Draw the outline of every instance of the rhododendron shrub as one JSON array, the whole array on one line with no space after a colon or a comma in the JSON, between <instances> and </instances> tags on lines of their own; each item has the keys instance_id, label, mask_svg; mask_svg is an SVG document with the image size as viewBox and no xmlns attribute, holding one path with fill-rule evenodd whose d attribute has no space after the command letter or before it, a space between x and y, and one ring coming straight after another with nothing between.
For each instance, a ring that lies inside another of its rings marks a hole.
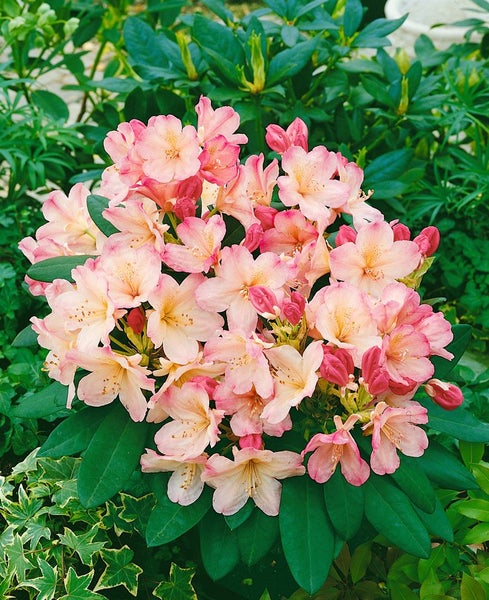
<instances>
[{"instance_id":1,"label":"rhododendron shrub","mask_svg":"<svg viewBox=\"0 0 489 600\"><path fill-rule=\"evenodd\" d=\"M429 481L421 507L405 483L419 460L419 481L427 481L430 413L444 408L456 413L463 398L459 388L439 378L461 348L446 317L422 300L417 290L433 259L439 235L433 226L413 236L404 224L386 221L361 188L364 173L356 164L320 145L309 150L307 126L297 118L286 131L272 124L266 132L271 154L239 159L240 147L248 139L237 131L240 117L230 106L214 109L207 98L200 98L194 123L185 124L171 114L123 124L107 136L105 148L112 160L95 194L77 183L68 196L54 190L42 206L47 221L33 238L23 239L19 247L33 264L26 280L33 294L46 296L47 315L31 319L39 344L48 350L45 367L50 377L65 390L67 405L73 412L52 433L40 452L49 455L85 452L78 482L80 498L88 506L99 504L129 485L134 471L158 500L146 526L148 544L156 545L170 541L200 521L209 509L221 514L223 535L237 545L241 525L261 511L265 520L278 517L284 552L294 576L311 594L325 579L339 541L353 537L337 505L340 496L359 528L364 516L396 545L423 556L430 552L428 531L417 511L434 512L436 499ZM404 518L397 532L385 530L371 512L386 485L402 494ZM317 551L322 566L308 575L297 540L314 536L315 527L325 541ZM365 487L365 507L354 490Z\"/></svg>"}]
</instances>

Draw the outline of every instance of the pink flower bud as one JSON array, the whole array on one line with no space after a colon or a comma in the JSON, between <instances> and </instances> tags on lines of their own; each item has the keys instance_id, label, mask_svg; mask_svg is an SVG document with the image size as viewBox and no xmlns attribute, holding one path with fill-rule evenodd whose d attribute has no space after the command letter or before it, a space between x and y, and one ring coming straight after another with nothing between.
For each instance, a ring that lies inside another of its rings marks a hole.
<instances>
[{"instance_id":1,"label":"pink flower bud","mask_svg":"<svg viewBox=\"0 0 489 600\"><path fill-rule=\"evenodd\" d=\"M249 434L244 436L239 439L239 446L241 449L246 448L253 448L257 450L263 450L264 446L261 435L259 434Z\"/></svg>"},{"instance_id":2,"label":"pink flower bud","mask_svg":"<svg viewBox=\"0 0 489 600\"><path fill-rule=\"evenodd\" d=\"M202 375L197 375L192 377L190 381L197 383L204 388L210 398L213 398L214 391L219 384L216 380L208 376Z\"/></svg>"},{"instance_id":3,"label":"pink flower bud","mask_svg":"<svg viewBox=\"0 0 489 600\"><path fill-rule=\"evenodd\" d=\"M276 214L280 211L270 206L260 205L260 204L255 207L254 211L256 218L258 218L264 231L271 229L274 225L274 221Z\"/></svg>"},{"instance_id":4,"label":"pink flower bud","mask_svg":"<svg viewBox=\"0 0 489 600\"><path fill-rule=\"evenodd\" d=\"M277 311L278 303L277 299L272 290L264 286L253 286L248 289L248 296L251 303L258 313L268 315L275 315Z\"/></svg>"},{"instance_id":5,"label":"pink flower bud","mask_svg":"<svg viewBox=\"0 0 489 600\"><path fill-rule=\"evenodd\" d=\"M347 225L341 225L336 236L335 241L335 246L338 247L348 242L355 242L357 234L353 228Z\"/></svg>"},{"instance_id":6,"label":"pink flower bud","mask_svg":"<svg viewBox=\"0 0 489 600\"><path fill-rule=\"evenodd\" d=\"M394 241L407 240L409 241L411 238L411 233L408 227L401 223L397 223L392 226L392 228L394 235Z\"/></svg>"},{"instance_id":7,"label":"pink flower bud","mask_svg":"<svg viewBox=\"0 0 489 600\"><path fill-rule=\"evenodd\" d=\"M308 153L308 129L304 121L298 117L289 125L286 131L292 145L302 147Z\"/></svg>"},{"instance_id":8,"label":"pink flower bud","mask_svg":"<svg viewBox=\"0 0 489 600\"><path fill-rule=\"evenodd\" d=\"M420 252L423 256L428 257L433 255L436 251L438 247L440 240L440 234L438 229L434 226L428 226L422 230L418 236L413 240L418 246Z\"/></svg>"},{"instance_id":9,"label":"pink flower bud","mask_svg":"<svg viewBox=\"0 0 489 600\"><path fill-rule=\"evenodd\" d=\"M245 238L242 244L247 249L252 252L258 248L261 241L263 237L263 230L261 225L257 223L253 223L246 231Z\"/></svg>"},{"instance_id":10,"label":"pink flower bud","mask_svg":"<svg viewBox=\"0 0 489 600\"><path fill-rule=\"evenodd\" d=\"M304 297L297 292L292 292L289 300L285 300L282 305L282 311L287 320L293 325L297 325L300 321L304 313L305 307L306 302Z\"/></svg>"},{"instance_id":11,"label":"pink flower bud","mask_svg":"<svg viewBox=\"0 0 489 600\"><path fill-rule=\"evenodd\" d=\"M349 382L349 375L353 373L354 367L353 359L352 358L348 351L342 348L334 348L330 346L323 345L323 360L320 366L320 370L321 376L329 382L341 386L346 386Z\"/></svg>"},{"instance_id":12,"label":"pink flower bud","mask_svg":"<svg viewBox=\"0 0 489 600\"><path fill-rule=\"evenodd\" d=\"M389 376L387 372L380 362L381 356L381 348L374 346L365 352L362 358L362 362L361 366L363 379L367 385L367 388L370 394L375 395L381 394L387 390L389 386Z\"/></svg>"},{"instance_id":13,"label":"pink flower bud","mask_svg":"<svg viewBox=\"0 0 489 600\"><path fill-rule=\"evenodd\" d=\"M458 386L433 378L425 384L425 391L433 400L437 404L445 410L453 410L462 404L464 399L462 391Z\"/></svg>"},{"instance_id":14,"label":"pink flower bud","mask_svg":"<svg viewBox=\"0 0 489 600\"><path fill-rule=\"evenodd\" d=\"M127 322L128 324L136 335L140 334L143 331L146 320L144 311L141 307L137 307L130 310L127 315Z\"/></svg>"},{"instance_id":15,"label":"pink flower bud","mask_svg":"<svg viewBox=\"0 0 489 600\"><path fill-rule=\"evenodd\" d=\"M271 124L266 127L266 134L265 136L266 142L270 148L280 154L284 153L291 145L287 135L284 129L278 125L274 124Z\"/></svg>"}]
</instances>

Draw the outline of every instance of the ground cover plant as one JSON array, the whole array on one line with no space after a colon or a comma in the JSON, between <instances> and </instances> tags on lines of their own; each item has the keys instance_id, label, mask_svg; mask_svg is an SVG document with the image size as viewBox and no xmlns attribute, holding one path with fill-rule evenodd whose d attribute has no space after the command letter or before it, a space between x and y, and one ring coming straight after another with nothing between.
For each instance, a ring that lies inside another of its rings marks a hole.
<instances>
[{"instance_id":1,"label":"ground cover plant","mask_svg":"<svg viewBox=\"0 0 489 600\"><path fill-rule=\"evenodd\" d=\"M476 293L485 286L484 232L479 225L485 218L484 192L487 181L484 71L488 68L484 45L469 40L447 52L437 52L426 38L418 41L415 58L383 52L387 33L399 24L371 21L360 3L268 2L251 13L234 11L233 3L207 2L190 12L184 2L171 2L166 6L111 2L103 5L50 2L56 18L39 2L3 5L3 36L19 12L38 15L23 25L30 35L9 40L26 64L66 69L75 75L74 88L85 95L78 125L67 125L66 111L53 94L31 94L38 89L36 71L13 71L11 62L3 63L3 91L8 90L3 164L12 181L2 208L4 237L1 291L8 300L3 326L1 392L3 473L8 507L1 515L6 523L4 564L8 589L35 599L40 594L67 594L78 584L85 595L145 597L162 582L185 597L220 597L219 585L227 585L244 597L259 598L278 568L288 573L283 554L274 552L248 569L257 556L241 556L240 567L215 585L206 575L199 553L193 553L195 529L152 552L158 566L122 531L133 527L104 521L107 529L92 529L90 523L134 496L125 492L93 509L84 508L86 521L79 519L79 504L68 503L64 518L53 507L54 480L41 482L50 458L30 459L28 471L10 469L27 450L42 444L59 419L67 416L62 387L43 392L49 378L40 370L45 355L32 345L33 337L25 332L12 347L9 343L31 314L48 309L19 288L26 264L15 247L21 237L34 234L41 222L40 206L33 192L61 187L66 193L75 182L97 179L109 162L102 141L120 122L173 112L187 124L203 92L218 106L231 100L250 142L242 147L242 157L262 150L270 163L278 154L265 144L265 125L278 122L284 129L299 115L309 126L311 147L322 144L364 167L364 188L376 191L370 201L392 219L399 215L415 232L435 221L441 231L441 249L421 287L424 297L445 297L435 302L453 323L473 323L472 350L448 376L465 390L465 407L480 420L487 421L485 295ZM437 496L447 511L453 534L446 528L433 539L440 544L426 559L405 555L380 534L374 541L356 538L337 556L322 596L395 597L469 594L485 598L485 473L483 432L467 425L470 439L457 443L452 436L461 432L441 415L433 415L440 433L431 432L429 437L465 460L458 479L445 480L445 493L436 481ZM131 540L132 558L126 550L114 556L125 558L129 584L124 586L106 565L98 545L83 567L62 536L64 526L86 536L87 541L122 547ZM22 486L44 503L40 552L33 549L32 533L10 514L28 503ZM222 38L221 56L241 56L242 64L235 72L217 58L207 31L209 27ZM31 60L37 44L59 44L52 52L61 62ZM93 37L102 48L89 70L83 64L84 44ZM83 21L72 38L77 50L64 50L73 16ZM23 134L22 118L34 124L33 135L46 139L42 147ZM21 157L14 154L19 145L8 146L17 133L25 146ZM42 35L35 27L53 26L61 37ZM74 494L73 472L60 474L56 489L65 478ZM35 589L43 573L50 574L50 588ZM148 509L154 505L154 495L148 494L142 504ZM298 62L290 64L291 51L299 45ZM288 596L294 588L293 576L287 575ZM13 534L12 519L18 523L19 540ZM65 550L53 553L51 539ZM95 66L105 64L102 80ZM306 591L297 591L293 597L308 597ZM35 178L25 183L24 170ZM136 496L144 491L133 481ZM138 575L140 566L152 576ZM449 560L450 572L443 565L442 558ZM374 46L374 56L363 49ZM245 527L239 537L249 536Z\"/></svg>"}]
</instances>

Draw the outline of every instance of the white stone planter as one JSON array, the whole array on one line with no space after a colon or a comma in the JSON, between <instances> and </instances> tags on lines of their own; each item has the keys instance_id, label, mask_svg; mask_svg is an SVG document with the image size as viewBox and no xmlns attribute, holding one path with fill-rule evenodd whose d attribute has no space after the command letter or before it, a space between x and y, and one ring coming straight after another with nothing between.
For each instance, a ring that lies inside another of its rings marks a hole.
<instances>
[{"instance_id":1,"label":"white stone planter","mask_svg":"<svg viewBox=\"0 0 489 600\"><path fill-rule=\"evenodd\" d=\"M387 0L385 7L385 16L390 19L396 19L409 12L409 15L403 25L390 36L393 46L405 48L408 52L412 52L415 40L422 34L429 35L437 49L446 49L453 43L462 42L467 28L452 25L454 22L469 18L488 19L489 15L483 12L470 0Z\"/></svg>"}]
</instances>

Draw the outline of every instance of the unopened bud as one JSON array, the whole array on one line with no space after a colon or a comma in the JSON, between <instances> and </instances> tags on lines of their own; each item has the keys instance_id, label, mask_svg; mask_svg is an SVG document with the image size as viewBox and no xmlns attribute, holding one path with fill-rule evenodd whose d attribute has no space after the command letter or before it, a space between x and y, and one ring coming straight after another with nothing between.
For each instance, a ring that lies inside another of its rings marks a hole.
<instances>
[{"instance_id":1,"label":"unopened bud","mask_svg":"<svg viewBox=\"0 0 489 600\"><path fill-rule=\"evenodd\" d=\"M423 256L428 257L433 255L436 251L439 245L440 239L440 234L438 229L434 226L428 226L422 230L418 236L413 240L418 246L420 252Z\"/></svg>"},{"instance_id":2,"label":"unopened bud","mask_svg":"<svg viewBox=\"0 0 489 600\"><path fill-rule=\"evenodd\" d=\"M450 383L444 382L434 378L428 381L425 385L425 390L428 396L432 398L435 403L445 410L453 410L462 404L464 399L461 389L457 386Z\"/></svg>"},{"instance_id":3,"label":"unopened bud","mask_svg":"<svg viewBox=\"0 0 489 600\"><path fill-rule=\"evenodd\" d=\"M139 335L143 331L146 320L144 311L140 306L135 308L131 309L127 315L127 322L135 334Z\"/></svg>"}]
</instances>

